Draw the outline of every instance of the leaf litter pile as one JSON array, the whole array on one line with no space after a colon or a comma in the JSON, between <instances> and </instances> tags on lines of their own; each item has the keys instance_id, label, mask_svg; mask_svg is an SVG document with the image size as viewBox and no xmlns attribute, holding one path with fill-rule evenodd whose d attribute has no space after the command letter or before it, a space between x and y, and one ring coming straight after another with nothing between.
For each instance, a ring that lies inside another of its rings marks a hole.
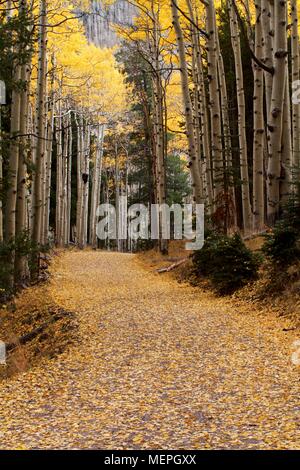
<instances>
[{"instance_id":1,"label":"leaf litter pile","mask_svg":"<svg viewBox=\"0 0 300 470\"><path fill-rule=\"evenodd\" d=\"M61 313L63 318L52 322L51 328L57 329L57 324L67 318L78 325L72 330L76 339L59 351L60 355L45 354L31 369L0 382L0 449L251 449L294 449L300 446L300 424L299 369L291 363L291 344L297 339L296 332L285 332L279 319L239 309L185 284L179 284L169 276L163 277L146 269L134 255L86 251L65 253L53 263L50 285L36 288L36 297L45 295L45 300L56 309L50 316ZM63 312L76 312L76 319L64 316ZM53 332L53 344L57 340Z\"/></svg>"}]
</instances>

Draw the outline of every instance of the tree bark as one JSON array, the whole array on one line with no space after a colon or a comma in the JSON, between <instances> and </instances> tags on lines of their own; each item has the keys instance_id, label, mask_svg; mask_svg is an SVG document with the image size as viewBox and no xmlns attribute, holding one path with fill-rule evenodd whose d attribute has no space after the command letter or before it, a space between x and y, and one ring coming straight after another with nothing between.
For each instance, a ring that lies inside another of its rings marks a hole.
<instances>
[{"instance_id":1,"label":"tree bark","mask_svg":"<svg viewBox=\"0 0 300 470\"><path fill-rule=\"evenodd\" d=\"M254 94L253 98L254 120L253 162L253 231L257 233L263 230L265 222L265 183L264 160L265 131L264 118L264 74L262 69L255 63L253 64L254 74ZM255 55L261 60L263 60L263 46L262 15L261 0L256 0L255 6L256 10L255 39Z\"/></svg>"},{"instance_id":2,"label":"tree bark","mask_svg":"<svg viewBox=\"0 0 300 470\"><path fill-rule=\"evenodd\" d=\"M248 164L248 156L246 132L246 114L245 103L244 84L241 51L240 36L237 15L233 5L232 0L228 0L230 21L231 37L232 46L234 54L235 62L236 85L238 109L239 148L240 156L240 165L242 188L241 187L242 195L243 225L245 234L249 234L252 229L252 214L250 198L249 173Z\"/></svg>"},{"instance_id":3,"label":"tree bark","mask_svg":"<svg viewBox=\"0 0 300 470\"><path fill-rule=\"evenodd\" d=\"M273 225L279 213L280 205L280 187L282 155L282 144L283 122L284 102L286 90L286 84L287 58L288 54L287 43L287 2L283 0L274 3L274 71L271 102L271 106L268 119L269 143L268 176L267 174L267 207L268 223Z\"/></svg>"},{"instance_id":4,"label":"tree bark","mask_svg":"<svg viewBox=\"0 0 300 470\"><path fill-rule=\"evenodd\" d=\"M33 240L38 246L41 242L42 230L43 198L43 167L45 164L45 115L46 93L47 67L47 7L46 0L40 0L40 10L39 45L39 53L38 76L36 103L36 147L35 170L34 178L35 182L34 187L33 208L34 212L33 217Z\"/></svg>"},{"instance_id":5,"label":"tree bark","mask_svg":"<svg viewBox=\"0 0 300 470\"><path fill-rule=\"evenodd\" d=\"M292 34L291 43L292 50L291 52L292 74L292 79L293 83L297 83L297 87L299 87L300 73L299 29L298 12L298 4L297 0L290 0L291 14L291 21L292 27L291 36ZM293 129L293 151L292 166L294 175L293 176L293 182L295 182L299 176L300 164L300 103L293 103L292 108L292 113L293 121L292 125Z\"/></svg>"},{"instance_id":6,"label":"tree bark","mask_svg":"<svg viewBox=\"0 0 300 470\"><path fill-rule=\"evenodd\" d=\"M187 133L189 152L189 168L191 173L194 198L195 203L200 204L204 202L199 168L198 163L197 151L194 132L193 111L192 103L190 94L188 72L187 62L185 52L185 45L183 33L179 17L177 0L171 0L171 4L174 28L176 33L180 67L183 101L184 101L185 115Z\"/></svg>"}]
</instances>

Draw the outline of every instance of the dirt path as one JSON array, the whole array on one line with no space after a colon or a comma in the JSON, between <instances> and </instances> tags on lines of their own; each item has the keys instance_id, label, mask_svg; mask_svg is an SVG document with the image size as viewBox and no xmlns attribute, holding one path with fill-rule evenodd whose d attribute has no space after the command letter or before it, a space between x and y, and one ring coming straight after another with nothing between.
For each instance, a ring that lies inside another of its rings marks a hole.
<instances>
[{"instance_id":1,"label":"dirt path","mask_svg":"<svg viewBox=\"0 0 300 470\"><path fill-rule=\"evenodd\" d=\"M49 288L54 299L59 305L77 312L80 325L79 346L66 352L55 361L45 361L41 366L0 385L0 448L79 449L181 449L226 448L235 449L300 448L300 407L299 386L300 372L290 362L290 339L284 332L275 334L273 326L266 319L230 311L228 306L223 309L193 288L180 285L173 280L150 273L143 269L132 255L88 252L67 252L54 265L54 275Z\"/></svg>"}]
</instances>

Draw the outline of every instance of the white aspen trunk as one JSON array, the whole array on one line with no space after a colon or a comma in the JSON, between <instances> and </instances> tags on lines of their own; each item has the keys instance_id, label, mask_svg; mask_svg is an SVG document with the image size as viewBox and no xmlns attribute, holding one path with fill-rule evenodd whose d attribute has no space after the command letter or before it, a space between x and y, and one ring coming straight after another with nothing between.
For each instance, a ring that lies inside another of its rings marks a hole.
<instances>
[{"instance_id":1,"label":"white aspen trunk","mask_svg":"<svg viewBox=\"0 0 300 470\"><path fill-rule=\"evenodd\" d=\"M42 189L42 200L41 229L40 244L46 246L48 239L48 235L45 236L46 213L47 201L47 186L48 164L48 154L47 149L48 143L47 139L48 135L48 116L50 108L49 109L48 86L48 82L46 79L45 88L45 95L44 118L43 117L44 124L44 155L42 165L41 181ZM48 72L46 69L46 74Z\"/></svg>"},{"instance_id":2,"label":"white aspen trunk","mask_svg":"<svg viewBox=\"0 0 300 470\"><path fill-rule=\"evenodd\" d=\"M67 219L66 234L66 238L65 242L68 246L70 242L71 232L71 221L72 199L72 175L73 153L73 138L72 119L72 115L70 112L69 117L69 122L68 139L69 143L68 162L68 177L67 186L68 184L67 191Z\"/></svg>"},{"instance_id":3,"label":"white aspen trunk","mask_svg":"<svg viewBox=\"0 0 300 470\"><path fill-rule=\"evenodd\" d=\"M198 32L193 25L193 37L195 52L195 65L198 90L199 110L200 130L202 141L202 145L203 163L202 167L204 184L204 190L207 200L207 213L211 215L213 211L213 202L214 198L213 194L212 175L212 169L210 143L210 134L207 99L204 77L200 43L198 37ZM194 15L193 8L191 1L187 0L190 17L194 23L198 22Z\"/></svg>"},{"instance_id":4,"label":"white aspen trunk","mask_svg":"<svg viewBox=\"0 0 300 470\"><path fill-rule=\"evenodd\" d=\"M155 136L156 149L155 153L156 167L156 190L157 202L161 205L166 203L166 171L165 162L167 155L167 143L165 121L166 112L164 91L163 86L163 79L161 70L160 46L161 34L159 19L160 11L156 12L155 9L152 9L153 21L153 33L151 42L153 47L153 66L154 70L153 75L154 104ZM163 239L162 225L166 222L163 219L163 214L159 213L159 248L162 254L168 254L168 240Z\"/></svg>"},{"instance_id":5,"label":"white aspen trunk","mask_svg":"<svg viewBox=\"0 0 300 470\"><path fill-rule=\"evenodd\" d=\"M166 169L165 165L166 153L166 148L165 143L166 138L165 134L164 117L164 109L163 88L162 79L159 72L157 72L156 83L156 101L157 135L157 188L159 204L166 204ZM160 249L161 253L166 254L168 253L168 240L163 239L162 226L166 221L163 218L163 214L160 214ZM157 71L159 66L157 62Z\"/></svg>"},{"instance_id":6,"label":"white aspen trunk","mask_svg":"<svg viewBox=\"0 0 300 470\"><path fill-rule=\"evenodd\" d=\"M79 244L82 249L86 248L87 243L88 239L88 220L89 198L89 175L90 153L90 125L85 123L84 127L82 121L82 141L83 147L82 151L83 159L82 166L83 172L81 175L82 182L81 207L80 216L81 220L80 225L81 230L80 233L80 240Z\"/></svg>"},{"instance_id":7,"label":"white aspen trunk","mask_svg":"<svg viewBox=\"0 0 300 470\"><path fill-rule=\"evenodd\" d=\"M9 152L9 163L8 167L9 177L9 187L7 192L7 196L5 220L5 234L7 242L15 238L16 214L16 210L18 178L19 148L19 137L18 137L20 130L20 111L21 97L19 89L14 89L12 94L11 113L11 117L10 132L11 140ZM21 68L18 64L15 68L14 80L17 82L21 79Z\"/></svg>"},{"instance_id":8,"label":"white aspen trunk","mask_svg":"<svg viewBox=\"0 0 300 470\"><path fill-rule=\"evenodd\" d=\"M29 135L30 145L31 153L30 151L31 159L31 164L33 168L35 164L36 145L35 128L33 106L31 102L29 102L28 119L28 131ZM28 216L28 226L32 238L33 228L33 213L34 181L34 172L32 172L31 181L30 187L28 191L27 216Z\"/></svg>"},{"instance_id":9,"label":"white aspen trunk","mask_svg":"<svg viewBox=\"0 0 300 470\"><path fill-rule=\"evenodd\" d=\"M26 215L27 209L27 190L26 186L27 176L27 164L26 166L27 156L26 147L28 140L26 136L28 129L29 84L30 82L30 66L25 64L21 69L21 78L23 85L20 98L20 143L19 152L18 175L17 201L16 210L17 215L16 220L16 236L18 237L24 236L27 228L27 219ZM15 274L17 282L21 282L25 281L29 274L28 271L28 265L26 256L18 255L17 254L15 264Z\"/></svg>"},{"instance_id":10,"label":"white aspen trunk","mask_svg":"<svg viewBox=\"0 0 300 470\"><path fill-rule=\"evenodd\" d=\"M300 71L300 62L299 39L299 33L298 8L298 4L297 0L290 0L292 30L291 34L292 36L291 41L292 53L291 51L292 75L292 81L296 84L295 89L299 89ZM293 121L292 125L293 129L293 152L292 165L294 174L292 179L294 183L299 178L300 162L300 104L293 102L292 109L292 113Z\"/></svg>"},{"instance_id":11,"label":"white aspen trunk","mask_svg":"<svg viewBox=\"0 0 300 470\"><path fill-rule=\"evenodd\" d=\"M67 114L63 119L63 128L64 126L63 135L63 149L62 172L62 196L61 211L60 215L61 219L60 221L61 233L62 245L67 246L69 242L69 236L67 232L68 228L68 179L69 167L68 163L69 145L69 133L68 129L69 121Z\"/></svg>"},{"instance_id":12,"label":"white aspen trunk","mask_svg":"<svg viewBox=\"0 0 300 470\"><path fill-rule=\"evenodd\" d=\"M97 140L95 154L95 163L93 175L93 179L91 199L90 222L90 229L89 238L90 244L95 250L97 247L97 236L96 232L97 224L97 208L100 203L101 183L102 164L103 148L104 130L105 130L103 125L100 125L96 133Z\"/></svg>"},{"instance_id":13,"label":"white aspen trunk","mask_svg":"<svg viewBox=\"0 0 300 470\"><path fill-rule=\"evenodd\" d=\"M264 113L264 74L262 69L255 63L253 64L254 72L254 95L253 99L254 113L254 130L253 153L253 232L260 232L263 230L265 222L265 176L264 172L265 136ZM261 7L262 1L260 0L256 0L255 6L256 10L255 41L255 54L257 58L263 61L263 39Z\"/></svg>"},{"instance_id":14,"label":"white aspen trunk","mask_svg":"<svg viewBox=\"0 0 300 470\"><path fill-rule=\"evenodd\" d=\"M193 86L194 84L193 93L193 102L194 124L194 131L197 154L198 164L200 176L201 186L201 193L203 196L207 193L206 176L206 163L203 157L203 152L202 150L204 145L203 140L201 121L201 102L202 98L201 95L200 74L198 60L198 35L195 26L191 25L190 30L192 49L192 65L191 63ZM191 3L188 0L189 13L194 23L195 22Z\"/></svg>"},{"instance_id":15,"label":"white aspen trunk","mask_svg":"<svg viewBox=\"0 0 300 470\"><path fill-rule=\"evenodd\" d=\"M261 17L263 37L263 61L265 65L271 68L273 67L273 35L274 37L273 25L271 21L271 15L273 8L270 3L270 0L261 0ZM265 70L264 75L265 90L267 114L270 112L271 104L272 91L273 81L273 76Z\"/></svg>"},{"instance_id":16,"label":"white aspen trunk","mask_svg":"<svg viewBox=\"0 0 300 470\"><path fill-rule=\"evenodd\" d=\"M56 243L59 247L63 247L63 236L62 232L63 228L62 226L63 208L63 152L62 129L63 125L62 116L61 100L59 100L58 111L58 115L56 119L56 133L57 153L56 157L57 161L56 166L56 226L55 235Z\"/></svg>"},{"instance_id":17,"label":"white aspen trunk","mask_svg":"<svg viewBox=\"0 0 300 470\"><path fill-rule=\"evenodd\" d=\"M233 5L232 0L228 0L230 21L231 37L232 46L234 54L235 62L236 88L237 92L238 114L239 145L240 159L240 166L242 186L241 189L242 195L243 225L245 234L249 234L252 230L252 214L250 198L249 176L247 143L246 134L246 114L245 103L244 84L241 52L240 35L238 24L237 15Z\"/></svg>"},{"instance_id":18,"label":"white aspen trunk","mask_svg":"<svg viewBox=\"0 0 300 470\"><path fill-rule=\"evenodd\" d=\"M220 104L220 96L218 80L218 46L216 20L216 16L214 2L210 1L205 1L206 13L207 46L208 74L209 86L209 101L210 117L211 139L211 154L213 170L213 178L214 196L216 202L219 196L224 191L224 170L223 155L222 132L222 120Z\"/></svg>"},{"instance_id":19,"label":"white aspen trunk","mask_svg":"<svg viewBox=\"0 0 300 470\"><path fill-rule=\"evenodd\" d=\"M43 239L44 237L44 243L47 243L49 240L49 228L50 206L51 187L52 161L53 142L54 124L54 91L52 91L51 96L51 100L49 106L49 117L47 127L46 155L46 171L45 180L46 178L45 197L44 220L43 226L44 230Z\"/></svg>"},{"instance_id":20,"label":"white aspen trunk","mask_svg":"<svg viewBox=\"0 0 300 470\"><path fill-rule=\"evenodd\" d=\"M81 117L75 116L77 132L77 195L76 218L76 243L79 247L80 245L81 221L82 223L81 215L82 187L83 183L82 178L82 146L83 148L82 139L82 132Z\"/></svg>"},{"instance_id":21,"label":"white aspen trunk","mask_svg":"<svg viewBox=\"0 0 300 470\"><path fill-rule=\"evenodd\" d=\"M290 93L290 88L288 68L288 62L287 65L285 93L283 116L283 121L282 144L282 151L281 170L280 193L280 199L281 203L285 203L288 199L292 189L291 185L292 183L292 127L291 116Z\"/></svg>"},{"instance_id":22,"label":"white aspen trunk","mask_svg":"<svg viewBox=\"0 0 300 470\"><path fill-rule=\"evenodd\" d=\"M267 180L267 195L268 193L267 208L268 220L269 224L274 224L279 212L280 200L280 186L281 172L282 150L283 119L284 101L286 90L286 85L287 57L288 53L287 46L287 2L283 0L274 3L274 71L271 103L271 107L268 119L269 143L268 175Z\"/></svg>"},{"instance_id":23,"label":"white aspen trunk","mask_svg":"<svg viewBox=\"0 0 300 470\"><path fill-rule=\"evenodd\" d=\"M178 12L178 4L177 0L171 0L171 4L174 28L176 33L180 67L183 100L185 111L185 115L189 154L189 167L191 174L194 197L194 202L198 204L204 203L203 196L200 173L198 163L193 117L193 108L190 94L187 62L186 58L184 38Z\"/></svg>"},{"instance_id":24,"label":"white aspen trunk","mask_svg":"<svg viewBox=\"0 0 300 470\"><path fill-rule=\"evenodd\" d=\"M40 244L41 240L42 219L43 207L43 184L42 180L43 174L43 169L45 157L45 114L46 92L46 83L47 77L46 73L47 67L47 7L46 0L40 0L40 14L39 19L40 23L39 30L39 49L38 78L36 102L36 148L33 201L34 205L33 224L33 239L36 244Z\"/></svg>"},{"instance_id":25,"label":"white aspen trunk","mask_svg":"<svg viewBox=\"0 0 300 470\"><path fill-rule=\"evenodd\" d=\"M213 183L212 180L212 164L211 160L210 135L208 108L205 84L200 46L198 44L197 55L197 59L199 74L199 91L200 107L201 125L201 129L203 145L203 154L205 177L205 190L207 198L208 204L208 209L207 207L208 214L212 214L214 205Z\"/></svg>"},{"instance_id":26,"label":"white aspen trunk","mask_svg":"<svg viewBox=\"0 0 300 470\"><path fill-rule=\"evenodd\" d=\"M118 144L119 143L115 142L115 175L114 173L115 179L115 194L116 216L116 225L117 231L116 235L117 239L116 241L117 243L117 251L120 252L121 250L121 241L120 237L121 229L119 224L120 222L120 181L119 160L119 149Z\"/></svg>"},{"instance_id":27,"label":"white aspen trunk","mask_svg":"<svg viewBox=\"0 0 300 470\"><path fill-rule=\"evenodd\" d=\"M12 95L11 112L10 135L11 139L9 151L9 163L8 167L9 181L9 187L7 191L6 209L5 216L5 238L7 242L15 240L16 232L16 209L17 199L18 177L19 151L20 116L20 107L21 101L20 92L18 89L14 89ZM17 83L20 80L21 74L21 67L18 65L15 66L14 78ZM9 259L12 269L14 268L15 262L15 251L11 251ZM9 278L9 285L12 289L14 285L14 275L12 272Z\"/></svg>"}]
</instances>

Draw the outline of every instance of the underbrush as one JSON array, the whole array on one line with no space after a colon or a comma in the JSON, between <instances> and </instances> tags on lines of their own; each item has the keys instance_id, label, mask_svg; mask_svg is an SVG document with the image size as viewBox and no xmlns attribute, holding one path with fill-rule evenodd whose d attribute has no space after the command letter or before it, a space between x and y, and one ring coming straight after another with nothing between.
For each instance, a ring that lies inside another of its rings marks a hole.
<instances>
[{"instance_id":1,"label":"underbrush","mask_svg":"<svg viewBox=\"0 0 300 470\"><path fill-rule=\"evenodd\" d=\"M0 366L0 379L5 379L14 375L25 371L37 364L44 358L53 359L64 352L69 346L77 340L77 331L78 327L74 313L66 311L53 304L45 290L39 286L23 292L15 301L8 304L0 311L0 339L5 342L7 354L7 362L6 366Z\"/></svg>"},{"instance_id":2,"label":"underbrush","mask_svg":"<svg viewBox=\"0 0 300 470\"><path fill-rule=\"evenodd\" d=\"M195 274L200 277L202 276L206 278L210 281L213 288L219 295L226 295L231 294L245 285L245 284L258 278L258 272L261 261L261 257L247 248L239 234L236 234L232 237L211 233L206 238L203 249L195 252L192 257Z\"/></svg>"},{"instance_id":3,"label":"underbrush","mask_svg":"<svg viewBox=\"0 0 300 470\"><path fill-rule=\"evenodd\" d=\"M45 271L45 262L47 254L50 250L50 246L38 246L32 241L29 232L24 232L14 239L7 242L3 241L0 242L0 305L10 298L21 288L27 285L31 282L36 282L36 280L41 280L45 277L41 273ZM22 266L22 275L16 267L18 264L19 259L19 265Z\"/></svg>"}]
</instances>

